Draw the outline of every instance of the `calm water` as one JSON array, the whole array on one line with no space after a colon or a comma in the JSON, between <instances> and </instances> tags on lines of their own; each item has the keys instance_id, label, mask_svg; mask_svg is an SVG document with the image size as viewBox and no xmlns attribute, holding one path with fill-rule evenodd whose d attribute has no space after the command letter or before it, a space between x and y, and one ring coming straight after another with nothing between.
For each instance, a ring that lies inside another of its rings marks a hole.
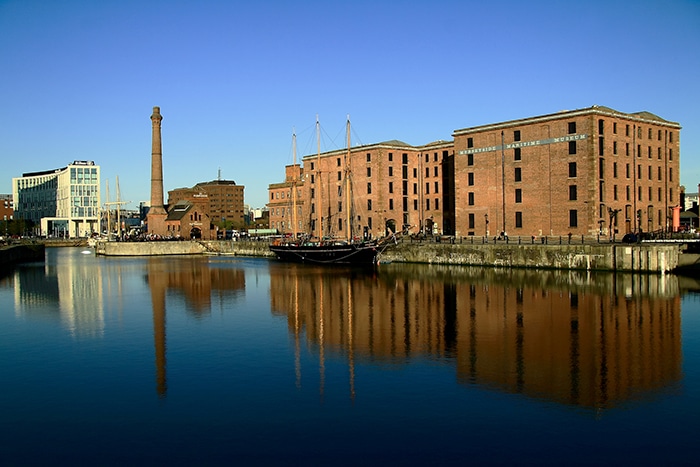
<instances>
[{"instance_id":1,"label":"calm water","mask_svg":"<svg viewBox=\"0 0 700 467\"><path fill-rule=\"evenodd\" d=\"M697 461L700 415L700 295L686 292L677 277L618 276L397 265L384 266L376 273L286 265L266 260L229 257L105 259L68 248L47 250L46 263L23 265L0 280L0 464L239 464L243 465L322 464L463 464L506 463L678 465Z\"/></svg>"}]
</instances>

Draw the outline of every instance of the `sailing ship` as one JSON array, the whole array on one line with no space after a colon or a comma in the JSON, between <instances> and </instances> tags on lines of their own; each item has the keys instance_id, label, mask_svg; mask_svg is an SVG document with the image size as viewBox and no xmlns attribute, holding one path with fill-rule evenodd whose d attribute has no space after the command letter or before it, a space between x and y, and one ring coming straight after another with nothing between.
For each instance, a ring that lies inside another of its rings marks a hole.
<instances>
[{"instance_id":1,"label":"sailing ship","mask_svg":"<svg viewBox=\"0 0 700 467\"><path fill-rule=\"evenodd\" d=\"M343 187L346 203L346 237L342 239L327 237L312 238L310 234L300 236L297 232L296 207L296 178L292 182L292 193L293 237L275 240L269 247L279 260L290 262L310 263L315 264L368 265L376 265L378 261L378 256L389 243L385 239L381 241L360 239L353 237L352 222L350 175L349 161L351 148L350 139L350 121L348 117L346 125L347 141L347 152L345 164L345 175L343 181ZM320 175L320 134L318 118L316 124L318 145L317 156L317 169ZM317 223L318 231L322 233L322 210L320 205L316 211L318 216ZM294 138L294 163L296 166L296 143Z\"/></svg>"},{"instance_id":2,"label":"sailing ship","mask_svg":"<svg viewBox=\"0 0 700 467\"><path fill-rule=\"evenodd\" d=\"M275 253L278 259L283 261L322 264L367 265L376 265L380 249L377 241L349 242L345 241L332 240L328 241L279 241L270 245L270 250Z\"/></svg>"}]
</instances>

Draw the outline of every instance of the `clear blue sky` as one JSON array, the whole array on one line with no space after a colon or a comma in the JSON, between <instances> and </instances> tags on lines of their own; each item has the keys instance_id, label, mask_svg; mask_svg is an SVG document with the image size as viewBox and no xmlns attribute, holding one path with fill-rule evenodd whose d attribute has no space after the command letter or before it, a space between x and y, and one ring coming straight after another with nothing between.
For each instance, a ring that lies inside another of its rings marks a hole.
<instances>
[{"instance_id":1,"label":"clear blue sky","mask_svg":"<svg viewBox=\"0 0 700 467\"><path fill-rule=\"evenodd\" d=\"M642 1L487 1L445 0L263 1L0 0L0 193L11 193L11 179L24 173L63 167L73 160L93 160L102 167L102 181L109 180L111 198L119 176L122 200L132 201L131 208L150 197L151 107L161 106L165 191L215 179L219 175L245 186L246 203L259 208L267 202L267 185L284 180L284 166L293 162L292 131L296 127L299 157L315 152L313 127L317 113L324 129L324 151L342 147L345 117L351 115L354 145L397 139L417 146L441 139L448 140L455 129L599 105L625 112L649 111L681 125L681 183L694 193L700 180L700 2L694 0Z\"/></svg>"}]
</instances>

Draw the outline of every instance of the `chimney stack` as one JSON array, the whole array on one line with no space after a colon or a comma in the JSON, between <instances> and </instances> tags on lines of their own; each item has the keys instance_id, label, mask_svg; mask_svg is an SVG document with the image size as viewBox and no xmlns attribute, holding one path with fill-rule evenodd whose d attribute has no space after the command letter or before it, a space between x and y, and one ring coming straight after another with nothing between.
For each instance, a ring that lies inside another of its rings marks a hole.
<instances>
[{"instance_id":1,"label":"chimney stack","mask_svg":"<svg viewBox=\"0 0 700 467\"><path fill-rule=\"evenodd\" d=\"M152 122L152 145L151 178L151 201L150 212L157 214L161 214L165 213L164 205L163 186L162 152L161 133L161 125L162 117L160 113L160 107L156 106L153 109L153 113L150 118Z\"/></svg>"},{"instance_id":2,"label":"chimney stack","mask_svg":"<svg viewBox=\"0 0 700 467\"><path fill-rule=\"evenodd\" d=\"M149 234L164 236L166 235L166 221L167 213L164 206L163 197L163 179L162 156L161 131L161 125L162 117L160 113L160 107L155 106L151 115L152 127L152 149L151 172L151 203L147 216L147 227Z\"/></svg>"}]
</instances>

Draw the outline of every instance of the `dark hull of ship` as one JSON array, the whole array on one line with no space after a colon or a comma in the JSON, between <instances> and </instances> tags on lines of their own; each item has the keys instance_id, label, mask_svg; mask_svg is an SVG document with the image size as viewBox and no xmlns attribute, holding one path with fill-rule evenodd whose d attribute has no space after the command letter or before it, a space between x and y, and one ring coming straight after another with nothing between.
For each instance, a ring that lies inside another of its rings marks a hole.
<instances>
[{"instance_id":1,"label":"dark hull of ship","mask_svg":"<svg viewBox=\"0 0 700 467\"><path fill-rule=\"evenodd\" d=\"M270 245L270 250L275 253L278 259L284 261L301 263L320 264L364 265L364 266L376 264L378 252L376 244L357 243L356 244L301 245L293 244Z\"/></svg>"}]
</instances>

